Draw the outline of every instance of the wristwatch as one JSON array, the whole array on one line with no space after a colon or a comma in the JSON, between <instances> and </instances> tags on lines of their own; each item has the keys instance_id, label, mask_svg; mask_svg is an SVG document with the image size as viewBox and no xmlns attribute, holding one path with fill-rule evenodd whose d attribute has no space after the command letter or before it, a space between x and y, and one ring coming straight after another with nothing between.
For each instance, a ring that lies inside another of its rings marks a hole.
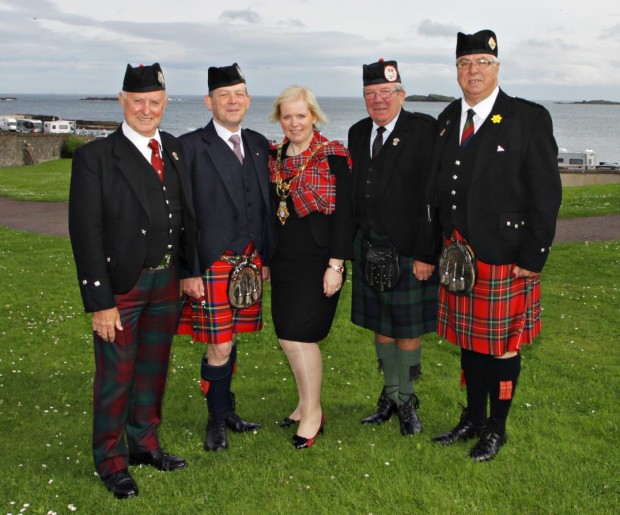
<instances>
[{"instance_id":1,"label":"wristwatch","mask_svg":"<svg viewBox=\"0 0 620 515\"><path fill-rule=\"evenodd\" d=\"M344 266L342 265L336 265L328 264L328 268L333 270L338 273L341 274L344 272Z\"/></svg>"}]
</instances>

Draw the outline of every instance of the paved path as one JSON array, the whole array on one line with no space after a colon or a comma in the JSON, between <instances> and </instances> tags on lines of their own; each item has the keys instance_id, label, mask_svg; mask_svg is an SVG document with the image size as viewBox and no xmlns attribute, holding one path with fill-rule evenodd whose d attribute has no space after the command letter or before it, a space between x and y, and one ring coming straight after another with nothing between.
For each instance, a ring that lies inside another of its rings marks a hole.
<instances>
[{"instance_id":1,"label":"paved path","mask_svg":"<svg viewBox=\"0 0 620 515\"><path fill-rule=\"evenodd\" d=\"M6 198L0 197L0 225L13 229L42 234L68 237L67 218L67 203L57 203L18 201ZM620 215L608 215L610 216L593 217L558 220L556 233L555 242L604 241L620 240Z\"/></svg>"}]
</instances>

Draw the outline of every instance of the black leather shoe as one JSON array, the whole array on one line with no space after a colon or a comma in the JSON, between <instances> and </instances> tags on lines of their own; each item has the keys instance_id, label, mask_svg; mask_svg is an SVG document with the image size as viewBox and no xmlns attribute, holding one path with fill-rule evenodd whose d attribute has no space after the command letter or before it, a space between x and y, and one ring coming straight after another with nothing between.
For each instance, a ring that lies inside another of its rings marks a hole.
<instances>
[{"instance_id":1,"label":"black leather shoe","mask_svg":"<svg viewBox=\"0 0 620 515\"><path fill-rule=\"evenodd\" d=\"M389 420L393 414L397 411L397 404L387 396L385 388L384 387L377 403L378 408L376 412L360 420L362 424L380 424Z\"/></svg>"},{"instance_id":2,"label":"black leather shoe","mask_svg":"<svg viewBox=\"0 0 620 515\"><path fill-rule=\"evenodd\" d=\"M470 457L476 462L480 462L492 460L497 454L502 446L506 443L507 439L505 434L501 435L495 432L485 430L481 436L479 441L469 452Z\"/></svg>"},{"instance_id":3,"label":"black leather shoe","mask_svg":"<svg viewBox=\"0 0 620 515\"><path fill-rule=\"evenodd\" d=\"M240 418L240 416L235 411L230 411L227 415L225 421L227 427L231 430L235 432L240 433L257 430L261 429L262 425L259 423L246 421Z\"/></svg>"},{"instance_id":4,"label":"black leather shoe","mask_svg":"<svg viewBox=\"0 0 620 515\"><path fill-rule=\"evenodd\" d=\"M235 432L240 433L261 429L261 425L260 423L245 421L236 413L236 398L234 392L229 392L230 409L226 416L226 426L231 430Z\"/></svg>"},{"instance_id":5,"label":"black leather shoe","mask_svg":"<svg viewBox=\"0 0 620 515\"><path fill-rule=\"evenodd\" d=\"M219 452L225 450L228 446L226 430L226 420L224 417L220 418L210 415L206 429L206 437L204 443L204 449L207 451Z\"/></svg>"},{"instance_id":6,"label":"black leather shoe","mask_svg":"<svg viewBox=\"0 0 620 515\"><path fill-rule=\"evenodd\" d=\"M126 499L132 497L136 497L139 493L137 484L136 483L129 473L127 469L122 469L104 478L101 478L104 482L108 490L118 499Z\"/></svg>"},{"instance_id":7,"label":"black leather shoe","mask_svg":"<svg viewBox=\"0 0 620 515\"><path fill-rule=\"evenodd\" d=\"M171 454L164 451L160 448L149 452L142 453L130 454L129 459L130 465L137 465L142 464L151 466L161 471L171 471L185 468L187 466L187 462L182 458Z\"/></svg>"},{"instance_id":8,"label":"black leather shoe","mask_svg":"<svg viewBox=\"0 0 620 515\"><path fill-rule=\"evenodd\" d=\"M449 445L461 441L465 441L475 437L480 437L484 429L484 425L476 426L469 419L467 408L464 407L459 421L457 425L449 431L433 438L432 441L443 445Z\"/></svg>"},{"instance_id":9,"label":"black leather shoe","mask_svg":"<svg viewBox=\"0 0 620 515\"><path fill-rule=\"evenodd\" d=\"M397 408L400 425L400 431L403 436L407 436L422 432L423 428L415 410L419 407L419 401L415 393L409 400L401 405Z\"/></svg>"},{"instance_id":10,"label":"black leather shoe","mask_svg":"<svg viewBox=\"0 0 620 515\"><path fill-rule=\"evenodd\" d=\"M279 423L280 427L285 428L290 427L294 425L299 423L299 420L295 420L287 416Z\"/></svg>"}]
</instances>

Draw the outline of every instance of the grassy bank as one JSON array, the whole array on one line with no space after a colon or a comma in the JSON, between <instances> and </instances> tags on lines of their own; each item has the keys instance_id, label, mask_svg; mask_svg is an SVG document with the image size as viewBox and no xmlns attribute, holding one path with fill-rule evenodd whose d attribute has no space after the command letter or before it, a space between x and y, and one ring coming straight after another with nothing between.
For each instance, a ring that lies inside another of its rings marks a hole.
<instances>
[{"instance_id":1,"label":"grassy bank","mask_svg":"<svg viewBox=\"0 0 620 515\"><path fill-rule=\"evenodd\" d=\"M26 167L10 167L0 168L0 195L20 200L45 201L67 201L68 197L71 163L71 159L63 159ZM568 187L563 188L563 201L559 217L564 218L590 216L597 216L620 213L620 184L609 184L588 186Z\"/></svg>"},{"instance_id":2,"label":"grassy bank","mask_svg":"<svg viewBox=\"0 0 620 515\"><path fill-rule=\"evenodd\" d=\"M358 419L370 413L381 387L370 334L349 323L350 284L346 284L333 331L321 345L325 363L324 408L327 420L326 432L309 451L296 451L289 442L294 430L283 430L275 423L290 412L296 400L292 376L272 330L267 297L266 326L262 333L241 337L238 372L233 383L240 414L265 426L258 434L231 435L229 451L216 455L201 450L206 412L197 382L202 349L183 336L175 339L161 431L164 447L189 459L189 469L168 474L144 467L131 469L140 486L140 497L127 502L115 501L94 475L90 447L93 360L89 316L83 315L68 240L0 229L0 301L3 311L0 330L0 453L4 462L0 470L0 511L7 513L69 513L74 506L78 513L159 514L188 513L377 513L616 513L620 502L618 461L620 375L619 276L620 242L555 245L543 277L544 331L535 344L524 350L523 370L508 427L508 443L492 463L475 464L466 457L468 444L442 448L430 442L431 436L454 425L465 395L458 387L459 351L433 334L424 338L423 374L417 388L422 403L419 413L426 432L410 439L400 436L397 419L377 428L361 426Z\"/></svg>"}]
</instances>

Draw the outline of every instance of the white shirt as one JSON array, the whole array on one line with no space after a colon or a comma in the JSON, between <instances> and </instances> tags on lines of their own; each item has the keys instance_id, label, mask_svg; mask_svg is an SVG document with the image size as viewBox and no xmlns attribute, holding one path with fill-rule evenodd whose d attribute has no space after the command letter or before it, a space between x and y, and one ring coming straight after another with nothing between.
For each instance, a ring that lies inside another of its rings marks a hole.
<instances>
[{"instance_id":1,"label":"white shirt","mask_svg":"<svg viewBox=\"0 0 620 515\"><path fill-rule=\"evenodd\" d=\"M386 142L390 134L393 130L400 115L400 111L399 113L389 124L382 126L386 129L383 133L383 143ZM373 121L373 128L371 132L370 145L369 150L372 156L372 146L376 136L377 136L377 128L380 126Z\"/></svg>"},{"instance_id":2,"label":"white shirt","mask_svg":"<svg viewBox=\"0 0 620 515\"><path fill-rule=\"evenodd\" d=\"M219 137L225 141L232 150L234 150L232 142L228 140L234 134L238 135L240 139L240 146L243 157L245 157L243 141L241 134L241 127L236 132L232 132L217 123L215 119L213 119L215 129Z\"/></svg>"},{"instance_id":3,"label":"white shirt","mask_svg":"<svg viewBox=\"0 0 620 515\"><path fill-rule=\"evenodd\" d=\"M463 98L461 102L460 136L462 136L463 129L467 118L467 112L469 109L473 109L475 113L473 118L474 126L474 134L490 114L499 92L499 86L497 86L491 94L485 99L480 102L474 107L469 106Z\"/></svg>"},{"instance_id":4,"label":"white shirt","mask_svg":"<svg viewBox=\"0 0 620 515\"><path fill-rule=\"evenodd\" d=\"M152 151L148 144L151 139L156 139L158 142L160 150L160 155L163 156L161 140L159 130L156 130L154 135L151 138L143 136L129 126L125 120L121 126L124 135L126 136L143 155L149 164L151 163L151 159Z\"/></svg>"}]
</instances>

